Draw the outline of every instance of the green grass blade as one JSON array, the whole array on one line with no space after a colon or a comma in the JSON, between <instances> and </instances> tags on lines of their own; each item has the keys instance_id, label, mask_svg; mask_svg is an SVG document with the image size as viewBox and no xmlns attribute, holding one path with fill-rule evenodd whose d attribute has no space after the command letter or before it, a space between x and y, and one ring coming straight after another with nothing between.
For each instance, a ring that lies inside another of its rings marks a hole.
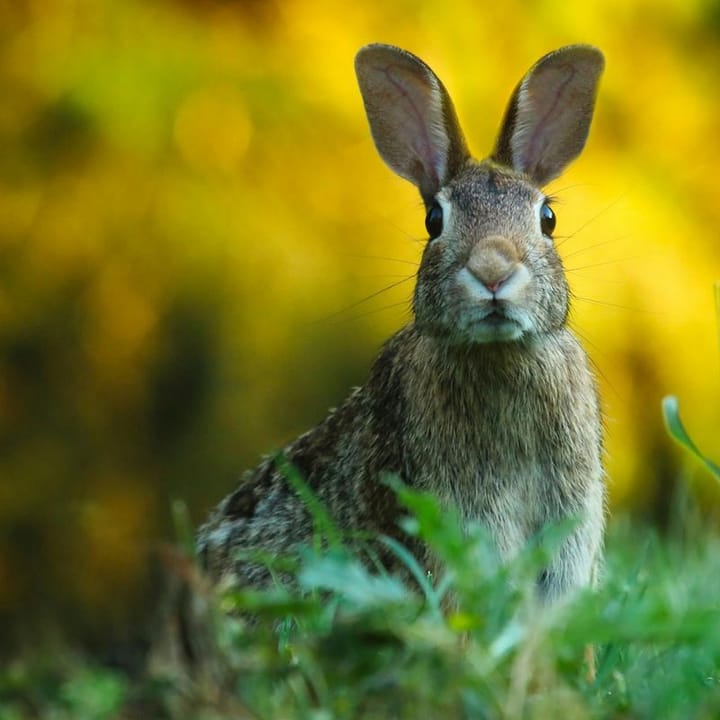
<instances>
[{"instance_id":1,"label":"green grass blade","mask_svg":"<svg viewBox=\"0 0 720 720\"><path fill-rule=\"evenodd\" d=\"M186 504L183 500L174 499L171 504L171 515L176 538L178 543L189 556L194 558L196 554L195 534L193 524Z\"/></svg>"},{"instance_id":2,"label":"green grass blade","mask_svg":"<svg viewBox=\"0 0 720 720\"><path fill-rule=\"evenodd\" d=\"M441 603L442 601L442 596L438 594L426 572L420 565L414 555L403 545L392 537L381 535L380 541L393 552L396 556L405 566L419 585L425 597L426 602L433 613L435 617L441 617L442 613Z\"/></svg>"},{"instance_id":3,"label":"green grass blade","mask_svg":"<svg viewBox=\"0 0 720 720\"><path fill-rule=\"evenodd\" d=\"M277 453L274 458L275 465L306 506L312 517L316 532L334 548L341 548L343 544L342 533L332 519L326 508L295 467L282 453Z\"/></svg>"},{"instance_id":4,"label":"green grass blade","mask_svg":"<svg viewBox=\"0 0 720 720\"><path fill-rule=\"evenodd\" d=\"M697 458L714 476L720 482L720 467L708 458L704 456L689 436L680 418L679 411L679 404L676 396L666 396L662 401L662 406L663 414L667 429L672 438Z\"/></svg>"}]
</instances>

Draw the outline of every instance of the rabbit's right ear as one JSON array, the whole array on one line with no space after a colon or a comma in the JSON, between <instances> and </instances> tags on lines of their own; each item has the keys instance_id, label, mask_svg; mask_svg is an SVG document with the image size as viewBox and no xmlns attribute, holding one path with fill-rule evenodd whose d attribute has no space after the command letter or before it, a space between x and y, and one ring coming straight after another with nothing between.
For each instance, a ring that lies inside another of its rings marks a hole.
<instances>
[{"instance_id":1,"label":"rabbit's right ear","mask_svg":"<svg viewBox=\"0 0 720 720\"><path fill-rule=\"evenodd\" d=\"M355 68L372 135L379 153L388 166L399 175L413 182L419 189L425 203L429 204L436 193L458 170L468 157L468 151L449 95L438 78L426 64L410 53L390 45L372 44L360 49L355 60Z\"/></svg>"},{"instance_id":2,"label":"rabbit's right ear","mask_svg":"<svg viewBox=\"0 0 720 720\"><path fill-rule=\"evenodd\" d=\"M528 176L541 186L558 176L569 162L577 157L584 147L591 123L600 76L604 67L603 55L597 48L587 45L572 45L561 48L542 57L528 72L517 87L510 101L492 157L496 161Z\"/></svg>"}]
</instances>

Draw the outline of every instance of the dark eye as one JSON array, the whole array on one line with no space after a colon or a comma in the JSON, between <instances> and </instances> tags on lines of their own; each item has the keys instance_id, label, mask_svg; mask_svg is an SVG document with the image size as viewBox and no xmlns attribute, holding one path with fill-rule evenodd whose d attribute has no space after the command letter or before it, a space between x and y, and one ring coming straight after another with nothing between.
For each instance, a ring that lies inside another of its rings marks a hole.
<instances>
[{"instance_id":1,"label":"dark eye","mask_svg":"<svg viewBox=\"0 0 720 720\"><path fill-rule=\"evenodd\" d=\"M556 218L555 214L548 203L544 202L540 210L540 223L542 232L546 237L551 238L556 225Z\"/></svg>"},{"instance_id":2,"label":"dark eye","mask_svg":"<svg viewBox=\"0 0 720 720\"><path fill-rule=\"evenodd\" d=\"M434 201L428 210L425 221L425 225L428 233L431 240L437 238L442 233L443 227L443 212L442 208L437 201Z\"/></svg>"}]
</instances>

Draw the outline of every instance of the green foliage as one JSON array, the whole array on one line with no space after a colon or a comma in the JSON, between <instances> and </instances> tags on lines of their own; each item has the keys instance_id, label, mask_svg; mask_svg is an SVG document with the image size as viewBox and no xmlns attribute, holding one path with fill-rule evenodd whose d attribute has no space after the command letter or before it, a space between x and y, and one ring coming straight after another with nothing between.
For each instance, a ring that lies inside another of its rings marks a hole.
<instances>
[{"instance_id":1,"label":"green foliage","mask_svg":"<svg viewBox=\"0 0 720 720\"><path fill-rule=\"evenodd\" d=\"M676 396L666 396L663 400L662 404L663 414L668 431L672 438L687 450L706 467L711 474L720 482L720 467L701 452L688 434L681 420L679 413L679 404Z\"/></svg>"},{"instance_id":2,"label":"green foliage","mask_svg":"<svg viewBox=\"0 0 720 720\"><path fill-rule=\"evenodd\" d=\"M119 673L82 664L75 657L63 657L65 665L63 674L46 663L34 664L30 667L14 664L4 670L0 677L0 720L14 720L27 717L40 717L55 720L110 720L118 717L127 699L128 693L128 680Z\"/></svg>"},{"instance_id":3,"label":"green foliage","mask_svg":"<svg viewBox=\"0 0 720 720\"><path fill-rule=\"evenodd\" d=\"M700 461L716 480L720 481L720 466L704 455L690 437L681 420L679 412L679 402L675 396L665 396L662 402L663 415L668 432L673 439ZM720 341L720 281L714 284L715 306L719 337Z\"/></svg>"},{"instance_id":4,"label":"green foliage","mask_svg":"<svg viewBox=\"0 0 720 720\"><path fill-rule=\"evenodd\" d=\"M368 565L364 550L354 551L349 540L333 547L322 541L297 553L293 578L261 591L224 590L217 601L227 613L219 618L214 655L203 658L190 678L182 668L131 683L120 674L72 663L41 672L10 668L0 680L0 718L40 717L125 718L142 705L139 698L159 697L151 716L159 718L417 718L480 718L714 718L720 711L720 578L715 571L720 537L692 527L684 540L662 541L654 532L616 522L609 539L604 581L597 592L584 591L560 607L540 608L535 601L534 586L539 569L571 529L572 523L546 529L512 564L501 565L486 533L479 528L463 529L456 514L447 511L432 497L389 479L409 513L404 527L428 543L445 567L441 577L428 576L405 548L389 538L381 539L408 566L407 578L391 576ZM588 644L595 646L598 678L589 683L584 660ZM203 666L222 667L218 680L209 681Z\"/></svg>"}]
</instances>

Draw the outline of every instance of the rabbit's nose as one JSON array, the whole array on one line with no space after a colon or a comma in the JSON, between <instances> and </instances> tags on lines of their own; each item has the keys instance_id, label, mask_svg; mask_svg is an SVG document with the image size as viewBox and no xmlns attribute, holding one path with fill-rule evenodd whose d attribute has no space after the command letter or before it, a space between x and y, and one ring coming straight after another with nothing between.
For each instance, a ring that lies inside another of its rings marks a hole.
<instances>
[{"instance_id":1,"label":"rabbit's nose","mask_svg":"<svg viewBox=\"0 0 720 720\"><path fill-rule=\"evenodd\" d=\"M519 260L515 249L505 238L489 238L473 250L466 264L468 270L489 292L496 294L514 275L519 265Z\"/></svg>"},{"instance_id":2,"label":"rabbit's nose","mask_svg":"<svg viewBox=\"0 0 720 720\"><path fill-rule=\"evenodd\" d=\"M515 267L510 272L495 280L496 275L487 275L470 271L491 293L496 294L506 282L511 279L515 272Z\"/></svg>"}]
</instances>

